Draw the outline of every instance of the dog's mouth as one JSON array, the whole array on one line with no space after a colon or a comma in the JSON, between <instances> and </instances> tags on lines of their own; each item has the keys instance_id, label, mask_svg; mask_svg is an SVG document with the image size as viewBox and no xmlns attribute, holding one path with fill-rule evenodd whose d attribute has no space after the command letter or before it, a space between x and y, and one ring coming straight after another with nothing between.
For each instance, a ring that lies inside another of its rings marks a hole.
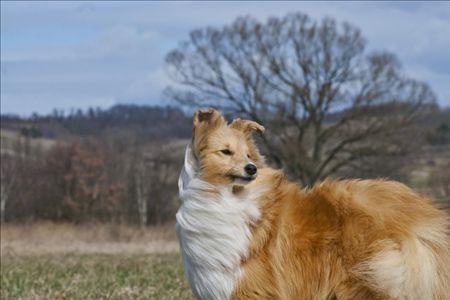
<instances>
[{"instance_id":1,"label":"dog's mouth","mask_svg":"<svg viewBox=\"0 0 450 300\"><path fill-rule=\"evenodd\" d=\"M249 176L231 175L230 176L234 183L239 184L246 184L252 181L256 178L256 175L250 176Z\"/></svg>"}]
</instances>

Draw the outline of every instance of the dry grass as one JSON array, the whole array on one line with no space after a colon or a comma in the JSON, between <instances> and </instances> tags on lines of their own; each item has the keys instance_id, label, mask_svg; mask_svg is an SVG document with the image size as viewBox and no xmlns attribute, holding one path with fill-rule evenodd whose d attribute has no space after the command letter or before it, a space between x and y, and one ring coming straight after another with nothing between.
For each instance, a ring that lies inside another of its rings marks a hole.
<instances>
[{"instance_id":1,"label":"dry grass","mask_svg":"<svg viewBox=\"0 0 450 300\"><path fill-rule=\"evenodd\" d=\"M161 227L153 227L141 228L122 225L106 224L84 225L62 224L58 224L47 222L41 222L24 225L11 225L7 224L1 226L1 255L38 255L72 253L83 254L95 253L114 254L126 253L131 254L139 253L146 254L175 252L178 251L178 243L173 225L168 225Z\"/></svg>"},{"instance_id":2,"label":"dry grass","mask_svg":"<svg viewBox=\"0 0 450 300\"><path fill-rule=\"evenodd\" d=\"M12 130L5 129L1 128L0 133L1 143L0 152L3 153L15 154L14 146L17 142L19 140L23 142L26 139L20 135L20 132ZM57 141L52 139L46 138L33 138L29 140L31 148L40 148L43 150L47 150L51 149L55 144L56 146Z\"/></svg>"}]
</instances>

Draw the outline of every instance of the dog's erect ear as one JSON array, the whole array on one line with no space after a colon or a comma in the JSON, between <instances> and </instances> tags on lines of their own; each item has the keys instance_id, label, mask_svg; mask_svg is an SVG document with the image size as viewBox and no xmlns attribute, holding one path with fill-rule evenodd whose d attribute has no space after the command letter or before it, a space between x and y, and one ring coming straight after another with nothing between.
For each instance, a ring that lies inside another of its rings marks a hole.
<instances>
[{"instance_id":1,"label":"dog's erect ear","mask_svg":"<svg viewBox=\"0 0 450 300\"><path fill-rule=\"evenodd\" d=\"M258 131L262 133L265 131L265 128L261 125L256 122L248 120L243 120L239 118L237 118L231 123L230 127L234 129L239 130L243 132L247 135L249 135L255 131Z\"/></svg>"},{"instance_id":2,"label":"dog's erect ear","mask_svg":"<svg viewBox=\"0 0 450 300\"><path fill-rule=\"evenodd\" d=\"M218 128L226 123L225 119L222 116L218 111L211 108L204 110L199 110L194 113L193 120L193 127L192 134L193 148L195 155L199 156L199 149L203 147L201 145L205 143L206 139L205 139L210 131Z\"/></svg>"},{"instance_id":3,"label":"dog's erect ear","mask_svg":"<svg viewBox=\"0 0 450 300\"><path fill-rule=\"evenodd\" d=\"M225 121L221 114L216 110L211 108L204 110L199 110L195 112L193 118L193 122L194 128L195 128L203 124L209 126L207 127L212 127L221 125L226 122Z\"/></svg>"}]
</instances>

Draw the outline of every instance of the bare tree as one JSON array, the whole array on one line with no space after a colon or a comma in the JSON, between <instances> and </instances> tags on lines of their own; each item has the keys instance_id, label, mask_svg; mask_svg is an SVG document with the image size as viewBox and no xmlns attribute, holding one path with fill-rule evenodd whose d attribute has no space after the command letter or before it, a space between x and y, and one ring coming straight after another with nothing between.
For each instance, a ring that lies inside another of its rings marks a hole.
<instances>
[{"instance_id":1,"label":"bare tree","mask_svg":"<svg viewBox=\"0 0 450 300\"><path fill-rule=\"evenodd\" d=\"M0 186L0 206L1 220L2 225L5 221L6 205L10 197L11 192L14 185L16 181L17 175L17 165L15 157L13 155L6 153L2 153L1 158L1 162L0 167L1 171Z\"/></svg>"},{"instance_id":2,"label":"bare tree","mask_svg":"<svg viewBox=\"0 0 450 300\"><path fill-rule=\"evenodd\" d=\"M145 162L142 156L139 156L135 166L134 167L134 179L135 183L134 183L136 190L136 195L137 205L139 217L139 222L140 226L146 226L148 223L148 197L150 189L150 185L151 183L148 179L148 167Z\"/></svg>"},{"instance_id":3,"label":"bare tree","mask_svg":"<svg viewBox=\"0 0 450 300\"><path fill-rule=\"evenodd\" d=\"M358 29L346 23L338 24L332 19L326 18L320 23L312 21L307 15L296 13L280 18L271 18L264 24L249 17L239 18L230 25L219 29L210 27L192 32L188 40L183 42L166 56L169 73L178 85L167 89L168 94L182 104L193 106L212 106L232 114L247 117L264 124L269 130L261 139L267 157L274 163L307 184L352 166L361 167L360 161L366 157L387 156L406 151L397 141L398 133L405 130L421 112L426 104L435 102L435 96L426 84L403 76L397 58L389 53L367 53L364 39Z\"/></svg>"},{"instance_id":4,"label":"bare tree","mask_svg":"<svg viewBox=\"0 0 450 300\"><path fill-rule=\"evenodd\" d=\"M129 186L133 189L130 194L134 196L140 226L145 226L151 224L161 224L173 217L178 206L176 192L173 188L176 184L177 180L179 161L182 157L172 148L177 146L156 143L152 145L147 145L143 147L135 143L134 148L130 154L130 159L128 172Z\"/></svg>"},{"instance_id":5,"label":"bare tree","mask_svg":"<svg viewBox=\"0 0 450 300\"><path fill-rule=\"evenodd\" d=\"M33 170L33 163L40 154L41 147L37 146L32 149L29 137L23 137L19 136L12 139L2 139L2 147L0 170L0 205L1 223L5 222L6 218L6 211L8 210L8 216L14 217L14 206L23 201L24 195L28 194L23 188L24 183L28 180L32 178Z\"/></svg>"},{"instance_id":6,"label":"bare tree","mask_svg":"<svg viewBox=\"0 0 450 300\"><path fill-rule=\"evenodd\" d=\"M151 220L153 224L161 224L165 221L173 218L178 207L178 201L176 189L172 189L176 184L178 177L178 173L180 162L180 157L174 154L174 149L169 145L156 146L152 154L148 157L147 164L149 169L148 176L149 191L148 198L148 206L149 220Z\"/></svg>"},{"instance_id":7,"label":"bare tree","mask_svg":"<svg viewBox=\"0 0 450 300\"><path fill-rule=\"evenodd\" d=\"M450 211L450 163L448 163L447 166L443 166L432 171L429 177L428 181L429 193L435 196L435 198L440 206Z\"/></svg>"},{"instance_id":8,"label":"bare tree","mask_svg":"<svg viewBox=\"0 0 450 300\"><path fill-rule=\"evenodd\" d=\"M43 174L46 178L46 184L44 189L46 196L40 205L43 212L52 219L67 220L78 222L97 220L104 221L110 221L114 219L123 189L122 184L114 177L108 169L108 161L111 157L106 146L102 141L89 138L68 144L58 144L47 153Z\"/></svg>"}]
</instances>

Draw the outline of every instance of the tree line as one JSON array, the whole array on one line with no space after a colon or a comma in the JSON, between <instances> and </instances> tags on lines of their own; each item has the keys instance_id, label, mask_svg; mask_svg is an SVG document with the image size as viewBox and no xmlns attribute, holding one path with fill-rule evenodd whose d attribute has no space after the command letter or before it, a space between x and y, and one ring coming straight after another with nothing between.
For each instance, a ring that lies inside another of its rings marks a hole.
<instances>
[{"instance_id":1,"label":"tree line","mask_svg":"<svg viewBox=\"0 0 450 300\"><path fill-rule=\"evenodd\" d=\"M119 104L107 109L95 108L89 108L85 110L77 109L72 109L68 111L60 110L54 110L51 114L45 115L34 114L27 118L11 115L1 115L2 128L20 131L22 135L34 138L42 137L67 140L74 137L101 136L119 136L117 135L127 136L132 135L141 140L147 142L155 139L174 138L187 138L190 134L190 118L181 109L168 106L156 106L123 104Z\"/></svg>"},{"instance_id":2,"label":"tree line","mask_svg":"<svg viewBox=\"0 0 450 300\"><path fill-rule=\"evenodd\" d=\"M177 178L183 155L183 147L190 136L190 118L177 109L157 107L118 106L89 117L89 113L62 116L58 115L24 118L6 116L2 118L2 137L1 168L1 211L2 221L19 221L47 220L76 222L115 222L146 225L151 224L160 224L173 219L178 203L176 186ZM29 136L30 128L54 138L43 138L44 134ZM86 123L103 125L85 130ZM15 134L11 137L4 135L6 129ZM137 131L135 126L139 126L142 131ZM161 133L151 134L160 129Z\"/></svg>"},{"instance_id":3,"label":"tree line","mask_svg":"<svg viewBox=\"0 0 450 300\"><path fill-rule=\"evenodd\" d=\"M177 193L177 177L182 164L184 147L189 141L190 134L179 140L176 135L150 141L146 141L132 135L102 135L100 131L96 134L68 139L46 139L31 137L20 130L15 130L16 135L8 138L2 133L1 170L1 200L0 205L2 222L18 222L38 220L66 221L75 223L96 222L110 222L145 225L156 224L172 221L178 206ZM386 177L408 182L408 176L421 160L435 161L450 159L440 154L433 158L434 148L445 147L441 152L445 152L450 144L449 116L450 110L437 110L432 118L416 124L416 128L423 128L421 141L412 139L407 145L418 149L407 155L383 156L384 164L378 164L381 156L371 161L369 156L365 161L368 167L358 173L352 172L339 176L369 178ZM432 196L450 198L450 176L448 164L441 167L434 167L431 176L433 180L425 184ZM19 124L32 124L39 129L39 122L35 123L21 119L22 123L8 124L8 128L20 128ZM332 124L334 116L330 115L329 120ZM189 131L192 125L185 125ZM424 157L420 152L430 155Z\"/></svg>"}]
</instances>

